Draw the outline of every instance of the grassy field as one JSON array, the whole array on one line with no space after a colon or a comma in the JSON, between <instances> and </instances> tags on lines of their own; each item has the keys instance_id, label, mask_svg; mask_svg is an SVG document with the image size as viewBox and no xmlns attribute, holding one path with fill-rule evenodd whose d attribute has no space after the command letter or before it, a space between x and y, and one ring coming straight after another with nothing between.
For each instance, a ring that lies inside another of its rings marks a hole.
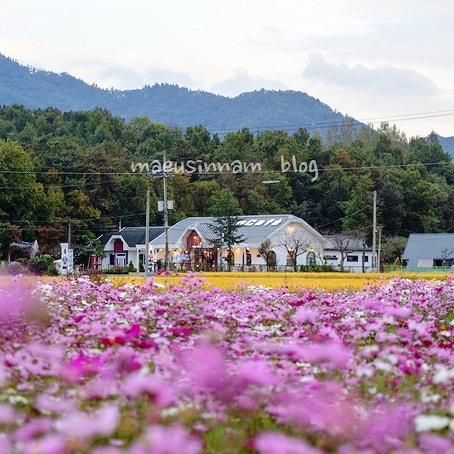
<instances>
[{"instance_id":1,"label":"grassy field","mask_svg":"<svg viewBox=\"0 0 454 454\"><path fill-rule=\"evenodd\" d=\"M336 273L281 273L277 272L267 273L199 273L198 276L205 281L204 286L208 289L218 288L226 290L240 290L250 286L261 286L271 288L286 288L293 292L303 288L310 289L324 289L329 291L344 290L359 290L370 284L380 281L384 282L397 277L402 277L413 280L445 280L449 278L449 274L433 273L410 273L402 274L392 273L372 274ZM187 274L175 274L168 276L156 276L152 278L156 283L168 288L181 285L188 276ZM131 284L145 284L145 278L141 276L110 276L106 279L112 280L116 285Z\"/></svg>"}]
</instances>

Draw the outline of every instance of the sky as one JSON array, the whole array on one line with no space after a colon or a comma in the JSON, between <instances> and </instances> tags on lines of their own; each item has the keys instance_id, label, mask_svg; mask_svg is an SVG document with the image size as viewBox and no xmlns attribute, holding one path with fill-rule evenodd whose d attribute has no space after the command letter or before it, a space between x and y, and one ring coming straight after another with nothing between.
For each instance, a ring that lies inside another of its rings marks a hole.
<instances>
[{"instance_id":1,"label":"sky","mask_svg":"<svg viewBox=\"0 0 454 454\"><path fill-rule=\"evenodd\" d=\"M58 72L65 72L105 88L131 89L161 81L230 96L260 88L297 90L308 93L341 112L363 121L377 124L383 120L394 123L409 136L426 135L434 130L444 136L454 136L454 0L247 0L65 0L0 0L0 52L32 66Z\"/></svg>"}]
</instances>

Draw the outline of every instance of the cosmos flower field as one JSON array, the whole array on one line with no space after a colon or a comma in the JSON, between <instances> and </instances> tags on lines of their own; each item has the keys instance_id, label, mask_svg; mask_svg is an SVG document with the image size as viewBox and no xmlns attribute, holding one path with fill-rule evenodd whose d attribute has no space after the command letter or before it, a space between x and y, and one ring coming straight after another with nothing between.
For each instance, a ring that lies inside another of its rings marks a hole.
<instances>
[{"instance_id":1,"label":"cosmos flower field","mask_svg":"<svg viewBox=\"0 0 454 454\"><path fill-rule=\"evenodd\" d=\"M182 454L215 453L304 454L335 452L343 454L376 453L454 453L454 281L411 281L396 279L355 292L302 291L293 293L282 290L253 287L239 291L205 290L197 276L186 278L179 286L164 291L153 284L117 287L107 282L94 282L85 277L31 286L17 277L0 288L0 453L51 454L93 453L100 454Z\"/></svg>"}]
</instances>

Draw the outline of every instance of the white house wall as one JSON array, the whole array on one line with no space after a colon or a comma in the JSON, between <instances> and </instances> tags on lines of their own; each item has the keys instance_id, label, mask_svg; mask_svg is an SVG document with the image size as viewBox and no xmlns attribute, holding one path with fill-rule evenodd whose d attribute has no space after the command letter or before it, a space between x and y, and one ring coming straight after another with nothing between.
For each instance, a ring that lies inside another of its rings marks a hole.
<instances>
[{"instance_id":1,"label":"white house wall","mask_svg":"<svg viewBox=\"0 0 454 454\"><path fill-rule=\"evenodd\" d=\"M348 261L347 257L344 258L344 271L361 273L363 270L363 250L359 251L355 251L348 254L348 256L358 256L358 262L352 262ZM335 269L339 270L341 266L341 255L340 251L332 250L325 250L324 255L329 256L336 257L336 260L326 260L326 264L331 266ZM364 254L367 259L364 263L364 272L372 272L372 258L373 256L372 251L365 251Z\"/></svg>"}]
</instances>

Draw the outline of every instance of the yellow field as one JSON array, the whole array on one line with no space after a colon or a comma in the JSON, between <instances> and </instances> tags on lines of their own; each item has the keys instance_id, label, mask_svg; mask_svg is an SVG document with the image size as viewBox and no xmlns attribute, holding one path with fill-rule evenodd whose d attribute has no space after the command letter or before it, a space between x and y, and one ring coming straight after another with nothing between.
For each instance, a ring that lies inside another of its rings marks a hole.
<instances>
[{"instance_id":1,"label":"yellow field","mask_svg":"<svg viewBox=\"0 0 454 454\"><path fill-rule=\"evenodd\" d=\"M312 289L323 289L331 291L342 290L359 290L372 283L379 281L386 281L398 277L414 280L422 279L433 280L443 280L448 278L449 274L433 273L408 273L402 274L392 273L372 274L336 273L281 273L277 272L267 273L201 273L197 275L205 281L204 286L209 289L216 288L227 290L240 290L250 286L261 286L271 288L286 288L293 292L303 288ZM178 275L152 277L156 283L168 288L181 284L188 275L182 274ZM106 278L119 286L126 284L145 284L145 278L133 276L110 276Z\"/></svg>"}]
</instances>

